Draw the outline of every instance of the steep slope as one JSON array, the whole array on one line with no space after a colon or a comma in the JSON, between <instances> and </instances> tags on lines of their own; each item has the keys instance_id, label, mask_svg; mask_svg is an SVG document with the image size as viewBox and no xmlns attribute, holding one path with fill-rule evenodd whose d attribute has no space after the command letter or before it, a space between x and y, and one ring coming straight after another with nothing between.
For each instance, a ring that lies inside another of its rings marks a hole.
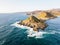
<instances>
[{"instance_id":1,"label":"steep slope","mask_svg":"<svg viewBox=\"0 0 60 45\"><path fill-rule=\"evenodd\" d=\"M39 29L43 29L47 26L41 19L41 21L34 16L31 16L25 20L22 21L18 24L20 24L31 27L31 29L32 27L34 31L38 31Z\"/></svg>"}]
</instances>

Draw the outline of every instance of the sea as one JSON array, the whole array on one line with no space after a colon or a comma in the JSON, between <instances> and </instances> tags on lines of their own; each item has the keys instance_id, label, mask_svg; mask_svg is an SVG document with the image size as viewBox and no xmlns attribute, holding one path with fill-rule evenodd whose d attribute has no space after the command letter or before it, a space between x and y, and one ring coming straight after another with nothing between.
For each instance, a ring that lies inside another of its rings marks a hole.
<instances>
[{"instance_id":1,"label":"sea","mask_svg":"<svg viewBox=\"0 0 60 45\"><path fill-rule=\"evenodd\" d=\"M21 25L21 26L16 23L21 22L19 21L24 20L30 16L26 15L26 13L1 13L0 16L0 45L60 45L60 17L54 18L55 19L50 19L45 22L46 23L48 24L48 27L45 28L44 31L41 30L38 32L32 30L34 29L26 26Z\"/></svg>"}]
</instances>

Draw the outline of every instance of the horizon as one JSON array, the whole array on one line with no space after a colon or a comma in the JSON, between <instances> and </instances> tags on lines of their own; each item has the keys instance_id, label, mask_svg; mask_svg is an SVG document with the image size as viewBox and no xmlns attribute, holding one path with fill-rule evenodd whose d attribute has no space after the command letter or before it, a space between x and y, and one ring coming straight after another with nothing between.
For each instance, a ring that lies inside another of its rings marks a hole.
<instances>
[{"instance_id":1,"label":"horizon","mask_svg":"<svg viewBox=\"0 0 60 45\"><path fill-rule=\"evenodd\" d=\"M49 0L51 1L47 0L46 1L42 0L28 0L30 1L26 0L12 0L14 1L10 0L0 0L0 13L10 13L21 12L25 12L37 10L46 10L55 9L59 9L60 7L60 1L58 0L51 0L53 1ZM37 4L37 2L38 2L38 3Z\"/></svg>"}]
</instances>

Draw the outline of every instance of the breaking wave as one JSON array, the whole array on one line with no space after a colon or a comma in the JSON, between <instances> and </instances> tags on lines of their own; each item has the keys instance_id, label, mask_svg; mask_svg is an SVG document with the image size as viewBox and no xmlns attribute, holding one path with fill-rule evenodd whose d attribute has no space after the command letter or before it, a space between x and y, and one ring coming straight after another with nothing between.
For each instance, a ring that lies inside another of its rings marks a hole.
<instances>
[{"instance_id":1,"label":"breaking wave","mask_svg":"<svg viewBox=\"0 0 60 45\"><path fill-rule=\"evenodd\" d=\"M26 26L25 26L17 24L18 22L19 24L19 21L13 24L10 25L13 26L14 26L18 28L27 29L27 31L26 32L28 37L32 37L39 38L43 38L47 36L43 36L47 34L52 34L59 33L60 35L60 32L54 31L55 30L47 31L48 30L42 31L40 30L39 32L35 31L32 30L34 29Z\"/></svg>"}]
</instances>

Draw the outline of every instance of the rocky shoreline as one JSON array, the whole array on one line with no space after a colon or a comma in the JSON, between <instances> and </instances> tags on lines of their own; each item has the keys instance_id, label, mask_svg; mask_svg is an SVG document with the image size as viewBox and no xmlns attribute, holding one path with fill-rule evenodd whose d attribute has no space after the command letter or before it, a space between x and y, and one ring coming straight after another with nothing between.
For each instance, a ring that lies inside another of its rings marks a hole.
<instances>
[{"instance_id":1,"label":"rocky shoreline","mask_svg":"<svg viewBox=\"0 0 60 45\"><path fill-rule=\"evenodd\" d=\"M27 15L30 15L27 19L23 20L17 24L27 26L33 28L34 31L39 31L39 29L44 30L48 25L44 22L47 20L56 18L58 17L53 14L49 12L51 11L37 11L39 12L35 11L36 12L32 12Z\"/></svg>"},{"instance_id":2,"label":"rocky shoreline","mask_svg":"<svg viewBox=\"0 0 60 45\"><path fill-rule=\"evenodd\" d=\"M43 22L43 21L38 19L34 16L31 16L25 20L22 21L17 24L27 26L33 28L34 31L39 31L39 29L44 30L47 26L47 24Z\"/></svg>"}]
</instances>

